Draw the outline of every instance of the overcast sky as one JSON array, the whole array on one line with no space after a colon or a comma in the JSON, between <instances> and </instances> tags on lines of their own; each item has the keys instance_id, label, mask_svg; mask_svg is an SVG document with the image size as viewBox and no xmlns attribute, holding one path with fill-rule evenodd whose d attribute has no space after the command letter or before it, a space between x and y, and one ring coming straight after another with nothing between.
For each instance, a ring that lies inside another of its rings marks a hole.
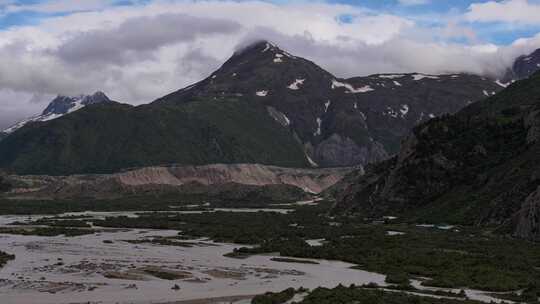
<instances>
[{"instance_id":1,"label":"overcast sky","mask_svg":"<svg viewBox=\"0 0 540 304\"><path fill-rule=\"evenodd\" d=\"M0 0L0 129L21 118L40 112L56 94L74 95L102 90L112 99L133 104L145 103L204 78L229 57L238 46L257 39L271 40L287 51L314 61L340 78L386 72L416 72L433 73L468 72L495 75L505 70L516 56L528 53L540 47L540 0L468 1L460 0L348 0L306 1L284 0L264 1L124 0Z\"/></svg>"}]
</instances>

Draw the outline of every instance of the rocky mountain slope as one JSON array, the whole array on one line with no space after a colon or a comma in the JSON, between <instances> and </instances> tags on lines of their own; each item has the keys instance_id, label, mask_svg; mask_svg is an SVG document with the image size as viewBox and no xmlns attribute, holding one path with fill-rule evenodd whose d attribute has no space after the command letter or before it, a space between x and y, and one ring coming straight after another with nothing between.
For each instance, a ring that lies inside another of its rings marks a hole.
<instances>
[{"instance_id":1,"label":"rocky mountain slope","mask_svg":"<svg viewBox=\"0 0 540 304\"><path fill-rule=\"evenodd\" d=\"M447 115L419 125L404 142L398 155L389 160L370 166L364 175L357 173L350 175L337 188L341 190L336 205L336 212L359 212L371 216L394 215L417 222L472 224L498 227L500 232L510 232L519 237L540 241L540 203L538 194L540 190L540 71L526 80L516 82L500 93L485 100L471 105L454 115Z\"/></svg>"},{"instance_id":2,"label":"rocky mountain slope","mask_svg":"<svg viewBox=\"0 0 540 304\"><path fill-rule=\"evenodd\" d=\"M454 113L468 104L494 94L502 89L501 85L482 77L471 75L433 75L415 74L375 75L341 80L308 60L292 55L267 41L262 41L236 53L219 69L206 79L194 85L166 96L155 102L167 104L184 104L198 98L220 100L230 97L263 104L270 115L286 129L290 130L301 144L312 161L320 166L342 166L364 164L384 159L397 151L401 139L418 123L446 113Z\"/></svg>"},{"instance_id":3,"label":"rocky mountain slope","mask_svg":"<svg viewBox=\"0 0 540 304\"><path fill-rule=\"evenodd\" d=\"M494 94L504 87L492 80L475 75L426 75L420 74L376 75L346 79L337 78L312 62L290 54L263 40L237 52L215 73L198 83L163 97L150 104L137 107L107 103L94 105L54 120L30 124L12 133L0 142L0 167L21 174L51 174L110 173L126 168L169 164L200 165L215 163L256 163L291 167L363 165L385 159L398 151L400 141L416 124L441 115L458 111L466 105Z\"/></svg>"},{"instance_id":4,"label":"rocky mountain slope","mask_svg":"<svg viewBox=\"0 0 540 304\"><path fill-rule=\"evenodd\" d=\"M8 191L7 196L11 198L38 199L65 199L86 197L101 198L115 197L124 195L145 194L149 192L162 193L173 191L190 191L201 188L208 192L230 189L230 185L237 185L236 190L241 191L243 185L257 190L267 186L287 186L298 189L299 193L304 192L315 194L319 193L338 182L346 174L354 168L328 169L295 169L253 164L213 164L215 165L195 166L147 167L108 175L35 176L22 176L12 175L4 177L0 176L0 192ZM10 185L9 189L1 185Z\"/></svg>"},{"instance_id":5,"label":"rocky mountain slope","mask_svg":"<svg viewBox=\"0 0 540 304\"><path fill-rule=\"evenodd\" d=\"M0 133L4 133L4 137L14 132L29 123L34 122L44 122L59 118L67 114L74 112L83 108L86 106L101 103L111 103L112 101L102 92L98 91L91 95L81 95L72 97L70 96L58 96L53 100L51 102L41 114L22 120L2 131Z\"/></svg>"}]
</instances>

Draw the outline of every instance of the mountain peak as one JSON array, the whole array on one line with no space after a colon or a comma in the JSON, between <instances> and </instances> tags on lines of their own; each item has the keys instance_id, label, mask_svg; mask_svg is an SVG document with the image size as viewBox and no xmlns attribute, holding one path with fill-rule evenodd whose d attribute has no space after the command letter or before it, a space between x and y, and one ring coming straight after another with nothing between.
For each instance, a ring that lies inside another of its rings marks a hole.
<instances>
[{"instance_id":1,"label":"mountain peak","mask_svg":"<svg viewBox=\"0 0 540 304\"><path fill-rule=\"evenodd\" d=\"M50 115L63 115L68 113L73 112L87 105L100 103L111 102L111 101L102 91L98 91L93 94L89 95L82 94L77 96L73 96L59 95L52 101L42 113L43 116Z\"/></svg>"},{"instance_id":2,"label":"mountain peak","mask_svg":"<svg viewBox=\"0 0 540 304\"><path fill-rule=\"evenodd\" d=\"M108 103L113 102L101 91L96 91L95 93L88 95L83 94L76 96L59 95L52 100L41 114L21 121L1 132L2 133L9 134L14 132L30 122L45 121L52 120L81 109L88 105L102 103Z\"/></svg>"},{"instance_id":3,"label":"mountain peak","mask_svg":"<svg viewBox=\"0 0 540 304\"><path fill-rule=\"evenodd\" d=\"M260 40L237 49L233 55L226 63L232 63L236 64L241 63L245 63L249 61L270 61L274 63L282 63L286 61L286 58L293 59L298 58L285 51L275 44L269 41L265 40Z\"/></svg>"},{"instance_id":4,"label":"mountain peak","mask_svg":"<svg viewBox=\"0 0 540 304\"><path fill-rule=\"evenodd\" d=\"M255 52L264 53L268 51L281 51L277 45L267 40L257 40L257 41L244 45L239 46L237 50L235 52L233 56L236 55L241 55L246 53Z\"/></svg>"}]
</instances>

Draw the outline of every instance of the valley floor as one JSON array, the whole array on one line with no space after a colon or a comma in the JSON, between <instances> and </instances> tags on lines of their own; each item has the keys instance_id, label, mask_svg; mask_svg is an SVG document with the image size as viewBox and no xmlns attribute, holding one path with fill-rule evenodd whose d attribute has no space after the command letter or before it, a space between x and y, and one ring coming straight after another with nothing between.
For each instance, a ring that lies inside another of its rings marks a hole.
<instances>
[{"instance_id":1,"label":"valley floor","mask_svg":"<svg viewBox=\"0 0 540 304\"><path fill-rule=\"evenodd\" d=\"M502 299L523 301L527 299L511 292L520 290L529 296L538 281L540 250L537 245L513 240L465 227L403 223L391 216L379 221L327 216L330 204L319 200L285 205L269 205L262 209L229 209L206 205L180 205L164 212L85 212L50 215L0 215L0 250L16 256L0 269L0 292L3 304L35 303L40 304L81 303L172 303L176 304L249 303L255 295L271 292L277 293L288 288L299 289L287 293L288 300L304 303L343 303L355 299L362 303L420 303L417 297L432 299L429 303L451 303L447 298L464 303L463 299L500 303ZM508 263L517 253L522 259ZM284 294L267 294L268 299Z\"/></svg>"}]
</instances>

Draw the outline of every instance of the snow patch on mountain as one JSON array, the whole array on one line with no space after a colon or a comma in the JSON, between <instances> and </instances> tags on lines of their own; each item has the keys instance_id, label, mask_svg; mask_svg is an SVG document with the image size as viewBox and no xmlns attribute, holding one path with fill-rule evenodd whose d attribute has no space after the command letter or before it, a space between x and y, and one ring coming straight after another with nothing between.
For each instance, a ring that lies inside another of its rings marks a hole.
<instances>
[{"instance_id":1,"label":"snow patch on mountain","mask_svg":"<svg viewBox=\"0 0 540 304\"><path fill-rule=\"evenodd\" d=\"M274 45L270 44L272 43L266 42L266 44L265 49L262 50L262 54L263 53L271 49Z\"/></svg>"},{"instance_id":2,"label":"snow patch on mountain","mask_svg":"<svg viewBox=\"0 0 540 304\"><path fill-rule=\"evenodd\" d=\"M391 108L392 107L387 107L386 110L386 112L383 112L383 115L388 115L394 118L397 118L398 117L398 113Z\"/></svg>"},{"instance_id":3,"label":"snow patch on mountain","mask_svg":"<svg viewBox=\"0 0 540 304\"><path fill-rule=\"evenodd\" d=\"M281 59L285 56L284 55L277 53L276 52L275 57L273 60L274 63L282 63L283 61L283 59Z\"/></svg>"},{"instance_id":4,"label":"snow patch on mountain","mask_svg":"<svg viewBox=\"0 0 540 304\"><path fill-rule=\"evenodd\" d=\"M409 111L409 106L407 104L403 104L401 107L400 111L402 115L402 117L407 115Z\"/></svg>"},{"instance_id":5,"label":"snow patch on mountain","mask_svg":"<svg viewBox=\"0 0 540 304\"><path fill-rule=\"evenodd\" d=\"M310 156L306 154L306 158L311 166L314 167L319 167L319 165L314 161L313 160Z\"/></svg>"},{"instance_id":6,"label":"snow patch on mountain","mask_svg":"<svg viewBox=\"0 0 540 304\"><path fill-rule=\"evenodd\" d=\"M331 101L329 99L325 104L325 113L328 112L329 106L331 105Z\"/></svg>"},{"instance_id":7,"label":"snow patch on mountain","mask_svg":"<svg viewBox=\"0 0 540 304\"><path fill-rule=\"evenodd\" d=\"M314 131L314 136L320 136L322 133L322 128L321 130L322 122L322 121L320 117L319 116L316 120L317 124L317 128L315 132Z\"/></svg>"},{"instance_id":8,"label":"snow patch on mountain","mask_svg":"<svg viewBox=\"0 0 540 304\"><path fill-rule=\"evenodd\" d=\"M504 88L508 87L511 83L512 82L504 83L503 83L498 79L494 82L498 85Z\"/></svg>"},{"instance_id":9,"label":"snow patch on mountain","mask_svg":"<svg viewBox=\"0 0 540 304\"><path fill-rule=\"evenodd\" d=\"M496 92L492 91L491 94L487 91L485 90L483 90L483 94L487 97L489 97L496 94Z\"/></svg>"},{"instance_id":10,"label":"snow patch on mountain","mask_svg":"<svg viewBox=\"0 0 540 304\"><path fill-rule=\"evenodd\" d=\"M424 79L439 79L439 77L438 76L422 74L413 74L412 76L414 80L414 81L418 81Z\"/></svg>"},{"instance_id":11,"label":"snow patch on mountain","mask_svg":"<svg viewBox=\"0 0 540 304\"><path fill-rule=\"evenodd\" d=\"M352 94L364 93L372 91L374 91L374 89L373 89L368 85L358 88L353 87L352 85L347 83L341 82L335 79L333 81L332 79L332 84L331 88L333 89L340 88L344 88L348 91L345 93L354 93Z\"/></svg>"},{"instance_id":12,"label":"snow patch on mountain","mask_svg":"<svg viewBox=\"0 0 540 304\"><path fill-rule=\"evenodd\" d=\"M304 84L305 80L306 79L296 79L293 83L288 86L289 89L292 90L299 90L299 86Z\"/></svg>"},{"instance_id":13,"label":"snow patch on mountain","mask_svg":"<svg viewBox=\"0 0 540 304\"><path fill-rule=\"evenodd\" d=\"M381 74L383 75L378 75L379 78L390 79L402 78L406 76L405 74Z\"/></svg>"},{"instance_id":14,"label":"snow patch on mountain","mask_svg":"<svg viewBox=\"0 0 540 304\"><path fill-rule=\"evenodd\" d=\"M290 120L285 114L270 106L268 106L267 109L268 112L271 117L281 125L284 127L286 127L290 126L291 122Z\"/></svg>"}]
</instances>

